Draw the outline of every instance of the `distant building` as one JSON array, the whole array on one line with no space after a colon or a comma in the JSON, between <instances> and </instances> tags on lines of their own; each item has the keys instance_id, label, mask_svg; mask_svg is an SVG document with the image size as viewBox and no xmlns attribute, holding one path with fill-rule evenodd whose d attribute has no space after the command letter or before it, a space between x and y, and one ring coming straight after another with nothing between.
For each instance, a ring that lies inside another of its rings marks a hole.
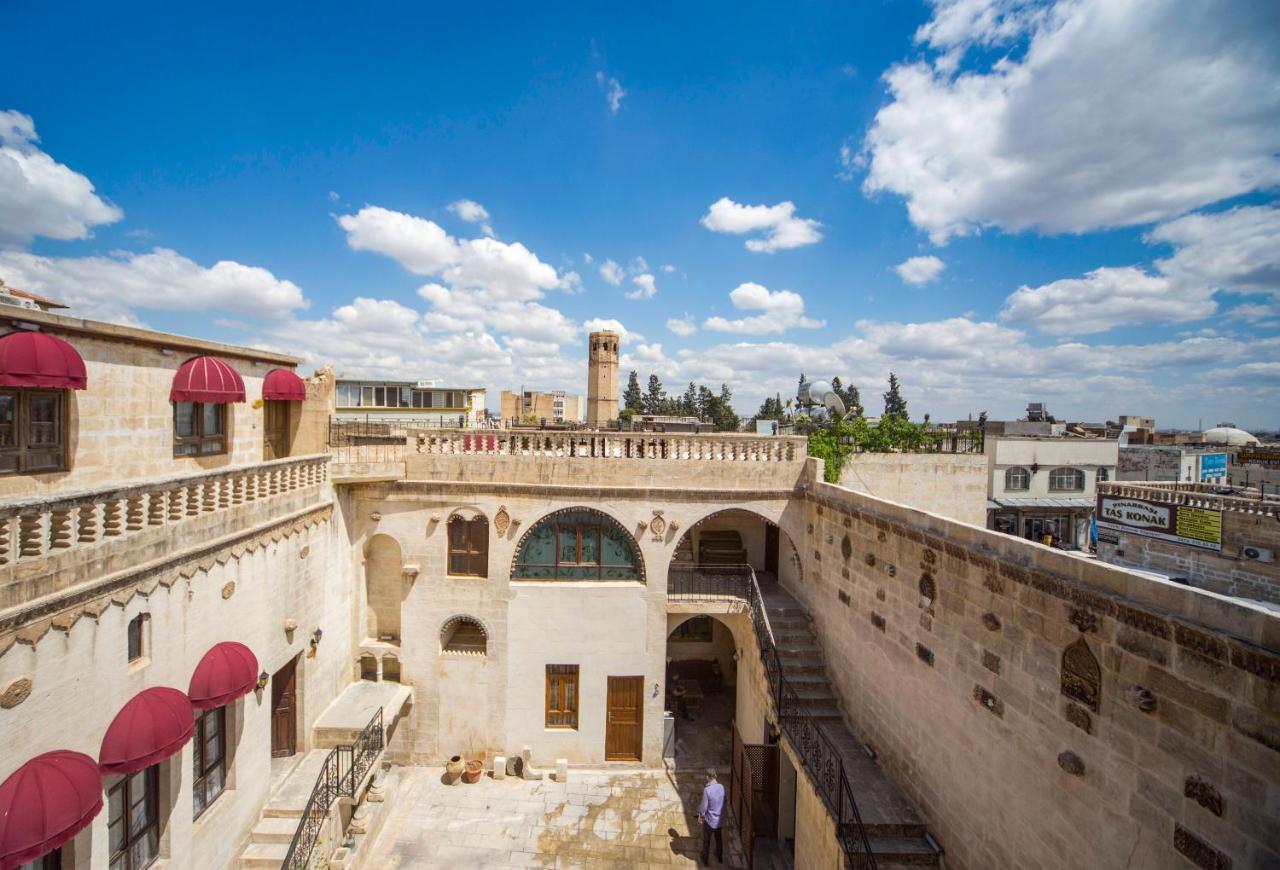
<instances>
[{"instance_id":1,"label":"distant building","mask_svg":"<svg viewBox=\"0 0 1280 870\"><path fill-rule=\"evenodd\" d=\"M1141 429L1150 431L1154 431L1155 427L1155 418L1146 416L1124 415L1120 415L1118 419L1119 426L1123 429Z\"/></svg>"},{"instance_id":2,"label":"distant building","mask_svg":"<svg viewBox=\"0 0 1280 870\"><path fill-rule=\"evenodd\" d=\"M1114 479L1118 460L1118 446L1116 440L1056 434L1065 424L1021 421L987 423L984 445L987 460L988 488L988 528L1042 543L1051 536L1054 543L1079 548L1088 547L1090 522L1095 504L1097 482ZM1044 434L1032 434L1031 427L1045 427Z\"/></svg>"},{"instance_id":3,"label":"distant building","mask_svg":"<svg viewBox=\"0 0 1280 870\"><path fill-rule=\"evenodd\" d=\"M706 422L695 416L648 415L636 415L631 418L630 427L632 431L667 432L681 432L694 433L714 431L714 424ZM777 434L775 433L757 433L761 434Z\"/></svg>"},{"instance_id":4,"label":"distant building","mask_svg":"<svg viewBox=\"0 0 1280 870\"><path fill-rule=\"evenodd\" d=\"M588 400L586 421L589 427L598 429L606 427L619 417L619 389L618 374L620 337L617 333L610 331L592 332L589 337Z\"/></svg>"},{"instance_id":5,"label":"distant building","mask_svg":"<svg viewBox=\"0 0 1280 870\"><path fill-rule=\"evenodd\" d=\"M339 378L336 382L336 400L335 414L338 420L355 420L384 423L398 423L406 425L473 427L484 419L486 389L481 387L442 387L431 381L387 381Z\"/></svg>"},{"instance_id":6,"label":"distant building","mask_svg":"<svg viewBox=\"0 0 1280 870\"><path fill-rule=\"evenodd\" d=\"M1280 603L1280 564L1276 561L1280 546L1280 498L1260 495L1256 490L1222 494L1219 487L1202 484L1120 483L1101 484L1098 491L1097 536L1098 557L1106 562L1150 571L1169 579L1222 594Z\"/></svg>"},{"instance_id":7,"label":"distant building","mask_svg":"<svg viewBox=\"0 0 1280 870\"><path fill-rule=\"evenodd\" d=\"M1154 481L1196 483L1226 483L1230 462L1226 452L1183 446L1137 445L1121 445L1119 449L1117 481Z\"/></svg>"},{"instance_id":8,"label":"distant building","mask_svg":"<svg viewBox=\"0 0 1280 870\"><path fill-rule=\"evenodd\" d=\"M500 412L502 420L522 422L532 417L539 421L558 423L582 423L585 419L585 403L582 396L559 391L523 391L518 393L503 390L500 397Z\"/></svg>"}]
</instances>

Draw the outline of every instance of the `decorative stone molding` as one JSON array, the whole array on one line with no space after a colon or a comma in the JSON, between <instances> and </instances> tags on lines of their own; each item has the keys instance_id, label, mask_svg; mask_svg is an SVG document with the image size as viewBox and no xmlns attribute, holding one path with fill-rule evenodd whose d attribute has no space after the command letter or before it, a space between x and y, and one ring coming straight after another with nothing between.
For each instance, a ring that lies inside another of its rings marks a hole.
<instances>
[{"instance_id":1,"label":"decorative stone molding","mask_svg":"<svg viewBox=\"0 0 1280 870\"><path fill-rule=\"evenodd\" d=\"M999 718L1003 718L1004 705L1002 701L993 694L980 685L975 685L973 692L974 699L981 705Z\"/></svg>"},{"instance_id":2,"label":"decorative stone molding","mask_svg":"<svg viewBox=\"0 0 1280 870\"><path fill-rule=\"evenodd\" d=\"M1069 723L1079 728L1088 734L1092 734L1092 721L1089 713L1083 708L1075 704L1070 703L1066 706L1065 713L1065 717Z\"/></svg>"},{"instance_id":3,"label":"decorative stone molding","mask_svg":"<svg viewBox=\"0 0 1280 870\"><path fill-rule=\"evenodd\" d=\"M1126 700L1134 707L1142 712L1147 713L1154 711L1157 705L1156 697L1147 689L1139 685L1133 685L1128 688L1125 693Z\"/></svg>"},{"instance_id":4,"label":"decorative stone molding","mask_svg":"<svg viewBox=\"0 0 1280 870\"><path fill-rule=\"evenodd\" d=\"M663 510L652 510L652 518L647 525L652 534L652 540L655 542L662 542L667 528L667 522L663 516Z\"/></svg>"},{"instance_id":5,"label":"decorative stone molding","mask_svg":"<svg viewBox=\"0 0 1280 870\"><path fill-rule=\"evenodd\" d=\"M1217 816L1222 817L1224 808L1222 796L1212 784L1196 776L1189 776L1186 780L1184 786L1184 793L1185 797L1195 800L1198 804Z\"/></svg>"},{"instance_id":6,"label":"decorative stone molding","mask_svg":"<svg viewBox=\"0 0 1280 870\"><path fill-rule=\"evenodd\" d=\"M1101 680L1101 670L1097 660L1083 637L1066 647L1063 653L1061 665L1061 694L1080 702L1094 712L1098 712L1100 704Z\"/></svg>"},{"instance_id":7,"label":"decorative stone molding","mask_svg":"<svg viewBox=\"0 0 1280 870\"><path fill-rule=\"evenodd\" d=\"M284 621L283 629L288 635L297 630L299 624L296 619L289 618Z\"/></svg>"},{"instance_id":8,"label":"decorative stone molding","mask_svg":"<svg viewBox=\"0 0 1280 870\"><path fill-rule=\"evenodd\" d=\"M1232 864L1231 859L1208 843L1179 824L1175 824L1174 839L1174 848L1198 867L1208 870L1231 870Z\"/></svg>"},{"instance_id":9,"label":"decorative stone molding","mask_svg":"<svg viewBox=\"0 0 1280 870\"><path fill-rule=\"evenodd\" d=\"M236 589L236 585L235 581L229 581L224 583L221 589L221 597L225 600L231 598L234 594Z\"/></svg>"},{"instance_id":10,"label":"decorative stone molding","mask_svg":"<svg viewBox=\"0 0 1280 870\"><path fill-rule=\"evenodd\" d=\"M33 684L30 677L20 677L9 683L0 694L0 708L10 709L21 704L30 696Z\"/></svg>"},{"instance_id":11,"label":"decorative stone molding","mask_svg":"<svg viewBox=\"0 0 1280 870\"><path fill-rule=\"evenodd\" d=\"M369 517L372 522L379 522L382 518L382 513L375 511L370 513Z\"/></svg>"},{"instance_id":12,"label":"decorative stone molding","mask_svg":"<svg viewBox=\"0 0 1280 870\"><path fill-rule=\"evenodd\" d=\"M1082 607L1075 607L1070 609L1069 621L1082 633L1098 632L1099 622L1098 616L1086 608Z\"/></svg>"},{"instance_id":13,"label":"decorative stone molding","mask_svg":"<svg viewBox=\"0 0 1280 870\"><path fill-rule=\"evenodd\" d=\"M999 631L1002 626L1001 619L994 613L988 612L983 614L982 621L985 628L990 631Z\"/></svg>"},{"instance_id":14,"label":"decorative stone molding","mask_svg":"<svg viewBox=\"0 0 1280 870\"><path fill-rule=\"evenodd\" d=\"M494 528L499 537L505 537L511 525L511 517L505 505L499 507L494 517Z\"/></svg>"},{"instance_id":15,"label":"decorative stone molding","mask_svg":"<svg viewBox=\"0 0 1280 870\"><path fill-rule=\"evenodd\" d=\"M32 606L7 618L0 628L0 657L16 643L35 645L54 627L69 632L84 616L97 620L110 606L123 607L136 596L146 597L202 574L207 575L216 565L224 565L301 533L310 527L329 522L334 508L327 504L320 508L293 515L275 523L207 547L179 554L159 564L152 564L137 570L126 570L82 591L51 601Z\"/></svg>"},{"instance_id":16,"label":"decorative stone molding","mask_svg":"<svg viewBox=\"0 0 1280 870\"><path fill-rule=\"evenodd\" d=\"M402 572L406 580L413 582L420 573L420 565L417 563L405 563L402 568Z\"/></svg>"},{"instance_id":17,"label":"decorative stone molding","mask_svg":"<svg viewBox=\"0 0 1280 870\"><path fill-rule=\"evenodd\" d=\"M1083 760L1076 754L1070 751L1064 751L1058 755L1057 762L1061 769L1072 776L1081 777L1085 776L1085 765Z\"/></svg>"}]
</instances>

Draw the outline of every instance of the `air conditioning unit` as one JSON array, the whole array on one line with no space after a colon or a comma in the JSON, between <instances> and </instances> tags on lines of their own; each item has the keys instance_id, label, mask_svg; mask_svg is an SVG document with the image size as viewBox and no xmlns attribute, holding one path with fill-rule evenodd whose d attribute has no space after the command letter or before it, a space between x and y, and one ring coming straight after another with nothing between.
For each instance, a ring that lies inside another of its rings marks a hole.
<instances>
[{"instance_id":1,"label":"air conditioning unit","mask_svg":"<svg viewBox=\"0 0 1280 870\"><path fill-rule=\"evenodd\" d=\"M39 306L32 300L16 296L2 290L0 290L0 304L8 305L23 308L29 310L39 310Z\"/></svg>"},{"instance_id":2,"label":"air conditioning unit","mask_svg":"<svg viewBox=\"0 0 1280 870\"><path fill-rule=\"evenodd\" d=\"M1271 549L1247 545L1242 548L1241 555L1243 559L1256 561L1270 563L1275 561L1275 552Z\"/></svg>"}]
</instances>

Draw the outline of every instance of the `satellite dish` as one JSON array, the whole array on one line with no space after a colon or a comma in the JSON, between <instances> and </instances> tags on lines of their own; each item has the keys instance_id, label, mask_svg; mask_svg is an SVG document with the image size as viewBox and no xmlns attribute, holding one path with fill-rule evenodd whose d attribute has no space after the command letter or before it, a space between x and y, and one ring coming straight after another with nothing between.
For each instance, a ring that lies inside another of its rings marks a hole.
<instances>
[{"instance_id":1,"label":"satellite dish","mask_svg":"<svg viewBox=\"0 0 1280 870\"><path fill-rule=\"evenodd\" d=\"M804 382L799 386L798 397L801 405L811 409L809 413L811 417L818 416L819 420L824 415L817 415L813 412L817 409L824 409L836 419L843 419L846 413L846 407L840 396L835 392L830 383L823 381Z\"/></svg>"}]
</instances>

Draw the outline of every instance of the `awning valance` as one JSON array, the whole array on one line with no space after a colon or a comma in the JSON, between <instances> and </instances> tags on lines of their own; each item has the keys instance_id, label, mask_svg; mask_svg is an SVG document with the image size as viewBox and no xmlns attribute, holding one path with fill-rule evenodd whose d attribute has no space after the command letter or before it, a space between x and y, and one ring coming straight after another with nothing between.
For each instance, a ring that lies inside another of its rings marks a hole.
<instances>
[{"instance_id":1,"label":"awning valance","mask_svg":"<svg viewBox=\"0 0 1280 870\"><path fill-rule=\"evenodd\" d=\"M107 730L100 749L99 768L103 775L126 774L143 769L167 758L180 750L190 738L194 729L194 717L190 700L181 691L166 687L156 687L145 690L132 698L118 713Z\"/></svg>"},{"instance_id":2,"label":"awning valance","mask_svg":"<svg viewBox=\"0 0 1280 870\"><path fill-rule=\"evenodd\" d=\"M246 646L238 642L228 641L216 644L202 657L191 678L188 696L191 704L198 709L211 709L223 706L249 693L255 688L258 678L258 662L252 651Z\"/></svg>"},{"instance_id":3,"label":"awning valance","mask_svg":"<svg viewBox=\"0 0 1280 870\"><path fill-rule=\"evenodd\" d=\"M295 372L285 369L274 369L267 374L263 384L263 398L267 400L296 401L304 401L306 397L306 387L301 378Z\"/></svg>"},{"instance_id":4,"label":"awning valance","mask_svg":"<svg viewBox=\"0 0 1280 870\"><path fill-rule=\"evenodd\" d=\"M56 750L34 757L16 770L0 786L0 868L15 868L49 853L66 843L87 826L103 807L103 790L98 767L92 758L82 753L66 750Z\"/></svg>"},{"instance_id":5,"label":"awning valance","mask_svg":"<svg viewBox=\"0 0 1280 870\"><path fill-rule=\"evenodd\" d=\"M175 375L169 399L174 402L194 402L210 404L222 404L245 401L245 384L239 373L223 360L210 356L199 356L184 362Z\"/></svg>"},{"instance_id":6,"label":"awning valance","mask_svg":"<svg viewBox=\"0 0 1280 870\"><path fill-rule=\"evenodd\" d=\"M59 338L45 333L24 331L16 331L0 337L0 386L71 389L85 389L87 381L85 364L79 354L71 345Z\"/></svg>"}]
</instances>

